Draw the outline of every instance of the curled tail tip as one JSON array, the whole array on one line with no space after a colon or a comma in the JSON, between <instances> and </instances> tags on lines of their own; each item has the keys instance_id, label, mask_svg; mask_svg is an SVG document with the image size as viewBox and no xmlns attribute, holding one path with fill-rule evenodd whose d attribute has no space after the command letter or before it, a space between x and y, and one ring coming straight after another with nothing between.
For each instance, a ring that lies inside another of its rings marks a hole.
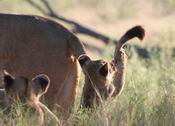
<instances>
[{"instance_id":1,"label":"curled tail tip","mask_svg":"<svg viewBox=\"0 0 175 126\"><path fill-rule=\"evenodd\" d=\"M131 36L139 38L141 40L143 40L145 36L145 29L140 25L138 25L134 27L129 30L128 32Z\"/></svg>"},{"instance_id":2,"label":"curled tail tip","mask_svg":"<svg viewBox=\"0 0 175 126\"><path fill-rule=\"evenodd\" d=\"M145 30L141 25L137 25L135 26L130 29L122 36L118 42L118 44L116 48L117 51L115 52L118 52L128 40L132 39L136 37L142 41L144 39L145 35Z\"/></svg>"}]
</instances>

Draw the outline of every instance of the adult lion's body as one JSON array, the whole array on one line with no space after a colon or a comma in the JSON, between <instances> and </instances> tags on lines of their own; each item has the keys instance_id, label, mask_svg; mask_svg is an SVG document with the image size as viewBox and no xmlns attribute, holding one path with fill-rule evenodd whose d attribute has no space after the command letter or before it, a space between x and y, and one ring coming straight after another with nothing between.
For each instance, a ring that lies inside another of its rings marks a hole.
<instances>
[{"instance_id":1,"label":"adult lion's body","mask_svg":"<svg viewBox=\"0 0 175 126\"><path fill-rule=\"evenodd\" d=\"M38 72L46 74L50 77L51 83L48 91L46 95L46 102L51 106L55 103L57 103L66 109L72 105L75 97L76 89L79 79L79 69L78 71L79 66L77 62L77 57L80 55L85 53L84 49L78 38L66 29L60 25L54 22L44 18L36 16L16 15L0 14L0 70L5 69L11 73L15 76L22 75L28 77L30 80L34 76L38 74Z\"/></svg>"}]
</instances>

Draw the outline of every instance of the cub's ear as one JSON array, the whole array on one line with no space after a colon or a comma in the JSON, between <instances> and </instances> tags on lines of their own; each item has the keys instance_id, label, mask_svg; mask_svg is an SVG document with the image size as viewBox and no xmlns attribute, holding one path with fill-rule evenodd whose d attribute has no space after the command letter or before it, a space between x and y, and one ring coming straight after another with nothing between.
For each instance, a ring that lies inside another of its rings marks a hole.
<instances>
[{"instance_id":1,"label":"cub's ear","mask_svg":"<svg viewBox=\"0 0 175 126\"><path fill-rule=\"evenodd\" d=\"M81 66L82 67L86 62L91 60L90 57L86 56L88 55L82 54L84 55L80 55L78 58L78 60Z\"/></svg>"},{"instance_id":2,"label":"cub's ear","mask_svg":"<svg viewBox=\"0 0 175 126\"><path fill-rule=\"evenodd\" d=\"M32 89L36 96L40 97L41 96L46 93L48 89L50 84L50 80L48 76L44 74L41 74L37 75L34 79L33 77L31 84L32 82Z\"/></svg>"},{"instance_id":3,"label":"cub's ear","mask_svg":"<svg viewBox=\"0 0 175 126\"><path fill-rule=\"evenodd\" d=\"M11 87L13 86L14 82L14 77L11 75L5 70L3 70L4 75L3 82L4 80L5 90L8 92Z\"/></svg>"},{"instance_id":4,"label":"cub's ear","mask_svg":"<svg viewBox=\"0 0 175 126\"><path fill-rule=\"evenodd\" d=\"M101 67L99 71L100 75L104 76L105 78L107 76L108 72L108 64L107 63L105 64Z\"/></svg>"}]
</instances>

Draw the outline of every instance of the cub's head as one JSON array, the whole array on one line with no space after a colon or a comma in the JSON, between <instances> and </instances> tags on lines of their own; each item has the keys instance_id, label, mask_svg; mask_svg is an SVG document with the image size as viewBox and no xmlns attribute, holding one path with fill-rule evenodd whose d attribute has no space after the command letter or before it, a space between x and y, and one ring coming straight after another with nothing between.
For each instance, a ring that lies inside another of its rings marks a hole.
<instances>
[{"instance_id":1,"label":"cub's head","mask_svg":"<svg viewBox=\"0 0 175 126\"><path fill-rule=\"evenodd\" d=\"M108 85L113 81L113 77L116 70L116 69L113 63L109 63L103 60L92 60L86 55L82 55L79 59L80 64L84 71L86 78L89 78L89 81L93 82L93 84L99 88L101 87L102 88Z\"/></svg>"},{"instance_id":2,"label":"cub's head","mask_svg":"<svg viewBox=\"0 0 175 126\"><path fill-rule=\"evenodd\" d=\"M42 108L48 108L40 102L39 99L42 95L46 93L50 84L50 80L49 80L48 76L47 76L43 74L38 75L31 80L30 80L23 76L20 76L14 77L5 71L4 72L4 80L6 99L7 105L10 106L16 101L19 100L24 104L29 107L35 109L38 115L37 118L37 125L43 125L44 119L44 114Z\"/></svg>"},{"instance_id":3,"label":"cub's head","mask_svg":"<svg viewBox=\"0 0 175 126\"><path fill-rule=\"evenodd\" d=\"M38 75L31 80L27 79L26 77L20 76L14 77L5 71L4 72L4 79L5 91L7 99L10 104L14 102L14 101L18 99L19 100L24 103L28 102L28 100L39 100L40 96L47 92L50 82L49 77L43 74Z\"/></svg>"}]
</instances>

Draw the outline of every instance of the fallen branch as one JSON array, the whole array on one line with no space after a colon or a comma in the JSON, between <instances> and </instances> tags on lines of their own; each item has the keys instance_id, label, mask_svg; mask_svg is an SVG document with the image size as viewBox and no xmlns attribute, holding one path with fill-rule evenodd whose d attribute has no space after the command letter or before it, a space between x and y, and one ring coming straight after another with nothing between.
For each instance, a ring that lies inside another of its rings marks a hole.
<instances>
[{"instance_id":1,"label":"fallen branch","mask_svg":"<svg viewBox=\"0 0 175 126\"><path fill-rule=\"evenodd\" d=\"M111 40L111 38L107 36L93 30L84 26L81 24L69 19L65 18L64 17L59 15L53 11L53 10L49 4L47 0L41 0L43 4L47 9L47 11L46 11L40 6L33 1L31 0L26 0L28 3L38 10L44 14L53 18L55 18L68 24L72 26L72 27L71 31L75 33L75 34L79 33L80 34L85 34L93 37L102 41L106 44L108 44ZM116 43L117 41L118 40L113 40L113 43Z\"/></svg>"}]
</instances>

